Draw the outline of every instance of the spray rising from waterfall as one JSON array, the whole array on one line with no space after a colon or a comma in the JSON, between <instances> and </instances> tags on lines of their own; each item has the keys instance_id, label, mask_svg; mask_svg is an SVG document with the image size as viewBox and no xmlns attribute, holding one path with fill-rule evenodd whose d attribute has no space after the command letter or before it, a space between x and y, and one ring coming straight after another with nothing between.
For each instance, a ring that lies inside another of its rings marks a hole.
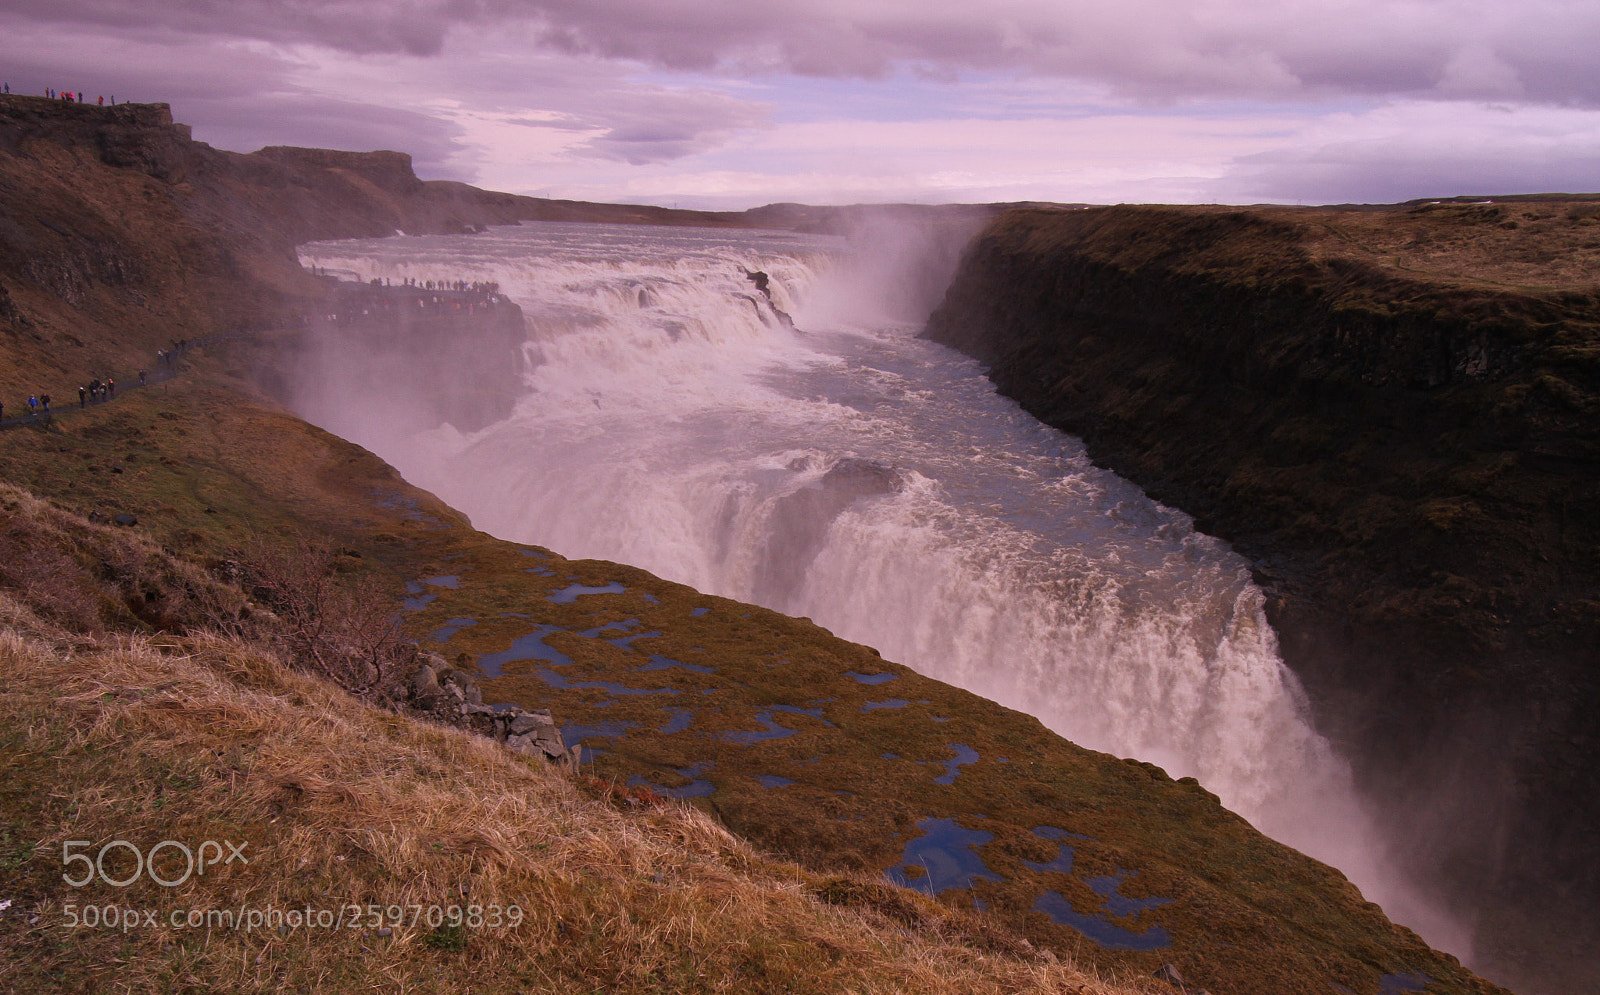
<instances>
[{"instance_id":1,"label":"spray rising from waterfall","mask_svg":"<svg viewBox=\"0 0 1600 995\"><path fill-rule=\"evenodd\" d=\"M804 616L924 673L1030 713L1081 746L1157 762L1175 776L1193 775L1267 833L1339 867L1393 916L1447 949L1466 954L1467 936L1402 883L1354 792L1347 766L1309 725L1296 681L1283 665L1243 559L1125 481L1091 464L1078 441L1045 427L996 393L975 363L914 335L954 264L961 232L884 228L868 242L770 232L532 224L482 234L327 243L305 247L303 261L354 278L495 280L525 310L530 333L521 355L487 359L524 364L523 389L508 418L468 434L447 423L418 432L391 406L408 402L365 387L362 361L329 370L330 352L311 352L295 404L312 420L373 450L499 537L546 545L566 555L622 560L700 589ZM388 360L429 363L398 340Z\"/></svg>"}]
</instances>

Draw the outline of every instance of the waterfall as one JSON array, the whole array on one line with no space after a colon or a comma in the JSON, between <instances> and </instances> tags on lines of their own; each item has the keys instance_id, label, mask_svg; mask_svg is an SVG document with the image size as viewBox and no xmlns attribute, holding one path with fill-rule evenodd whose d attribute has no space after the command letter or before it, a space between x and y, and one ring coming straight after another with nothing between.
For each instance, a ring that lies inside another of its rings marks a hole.
<instances>
[{"instance_id":1,"label":"waterfall","mask_svg":"<svg viewBox=\"0 0 1600 995\"><path fill-rule=\"evenodd\" d=\"M314 421L370 448L498 537L545 545L567 556L622 560L700 589L804 616L924 673L1029 713L1081 746L1158 763L1174 776L1193 775L1265 832L1341 868L1394 917L1464 955L1465 939L1400 882L1354 792L1347 766L1309 723L1297 683L1282 663L1245 561L1193 523L1087 459L1080 442L1044 426L996 393L975 362L915 336L927 301L879 291L923 253L926 234L858 242L792 233L535 223L478 234L323 243L302 247L303 261L352 278L492 280L525 309L530 334L521 354L493 360L522 363L524 388L508 418L471 433L444 423L415 432L368 391L329 391L327 384L360 382L360 370L306 370L296 405Z\"/></svg>"}]
</instances>

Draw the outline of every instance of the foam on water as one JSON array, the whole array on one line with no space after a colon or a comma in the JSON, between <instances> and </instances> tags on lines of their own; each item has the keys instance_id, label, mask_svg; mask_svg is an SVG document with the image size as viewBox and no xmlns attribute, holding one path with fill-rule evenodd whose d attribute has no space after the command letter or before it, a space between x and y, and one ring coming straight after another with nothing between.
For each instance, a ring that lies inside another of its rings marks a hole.
<instances>
[{"instance_id":1,"label":"foam on water","mask_svg":"<svg viewBox=\"0 0 1600 995\"><path fill-rule=\"evenodd\" d=\"M420 434L397 434L385 406L406 400L330 394L338 370L305 375L298 407L323 425L369 447L493 534L566 554L625 561L706 591L801 615L925 673L1031 713L1076 743L1195 776L1263 830L1341 868L1393 916L1461 955L1467 940L1401 884L1352 789L1348 767L1309 725L1297 683L1285 668L1243 559L1125 481L1091 464L1080 442L1043 426L997 393L973 361L914 336L926 312L883 306L894 278L874 265L915 252L857 249L840 239L767 232L534 223L473 235L320 243L303 248L303 261L357 278L493 280L526 311L530 333L522 355L525 389L509 419L467 435L446 424ZM770 301L745 274L756 269L770 274ZM794 732L764 716L757 738Z\"/></svg>"}]
</instances>

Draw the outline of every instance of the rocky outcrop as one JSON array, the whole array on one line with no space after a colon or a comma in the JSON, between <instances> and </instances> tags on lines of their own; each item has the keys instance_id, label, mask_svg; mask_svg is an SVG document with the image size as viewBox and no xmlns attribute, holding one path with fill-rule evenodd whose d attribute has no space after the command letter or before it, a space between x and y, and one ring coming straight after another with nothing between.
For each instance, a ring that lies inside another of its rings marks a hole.
<instances>
[{"instance_id":1,"label":"rocky outcrop","mask_svg":"<svg viewBox=\"0 0 1600 995\"><path fill-rule=\"evenodd\" d=\"M510 705L489 705L484 703L482 692L469 674L453 667L442 657L433 653L421 653L400 694L390 700L394 706L442 723L466 729L491 738L513 752L576 768L581 759L581 746L567 745L549 710L527 710Z\"/></svg>"},{"instance_id":2,"label":"rocky outcrop","mask_svg":"<svg viewBox=\"0 0 1600 995\"><path fill-rule=\"evenodd\" d=\"M1426 274L1392 260L1443 246L1482 269L1525 255L1585 252L1587 220L1560 205L1514 216L1510 208L1442 205L1378 214L1159 208L1013 211L975 240L926 335L982 359L999 388L1041 419L1085 439L1094 458L1196 517L1200 528L1228 539L1254 561L1286 659L1307 684L1319 724L1355 757L1368 788L1385 799L1415 858L1470 896L1508 895L1528 909L1592 916L1600 884L1600 679L1600 296L1580 286L1510 288L1507 282ZM1357 251L1362 239L1388 239L1394 250Z\"/></svg>"}]
</instances>

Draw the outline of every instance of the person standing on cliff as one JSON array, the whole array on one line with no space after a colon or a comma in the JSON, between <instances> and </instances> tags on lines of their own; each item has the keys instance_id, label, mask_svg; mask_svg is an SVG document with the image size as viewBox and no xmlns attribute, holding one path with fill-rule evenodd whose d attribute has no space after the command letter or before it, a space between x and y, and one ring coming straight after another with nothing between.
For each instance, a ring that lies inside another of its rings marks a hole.
<instances>
[{"instance_id":1,"label":"person standing on cliff","mask_svg":"<svg viewBox=\"0 0 1600 995\"><path fill-rule=\"evenodd\" d=\"M50 395L44 393L40 398L44 415L48 415L50 410Z\"/></svg>"},{"instance_id":2,"label":"person standing on cliff","mask_svg":"<svg viewBox=\"0 0 1600 995\"><path fill-rule=\"evenodd\" d=\"M86 398L87 392L85 386L79 386L78 391L80 399L80 409L85 408L86 406Z\"/></svg>"},{"instance_id":3,"label":"person standing on cliff","mask_svg":"<svg viewBox=\"0 0 1600 995\"><path fill-rule=\"evenodd\" d=\"M35 416L37 412L38 401L37 396L30 395L28 399L29 413L30 418Z\"/></svg>"},{"instance_id":4,"label":"person standing on cliff","mask_svg":"<svg viewBox=\"0 0 1600 995\"><path fill-rule=\"evenodd\" d=\"M114 379L108 377L106 381L107 398L114 398L115 394L115 383Z\"/></svg>"}]
</instances>

